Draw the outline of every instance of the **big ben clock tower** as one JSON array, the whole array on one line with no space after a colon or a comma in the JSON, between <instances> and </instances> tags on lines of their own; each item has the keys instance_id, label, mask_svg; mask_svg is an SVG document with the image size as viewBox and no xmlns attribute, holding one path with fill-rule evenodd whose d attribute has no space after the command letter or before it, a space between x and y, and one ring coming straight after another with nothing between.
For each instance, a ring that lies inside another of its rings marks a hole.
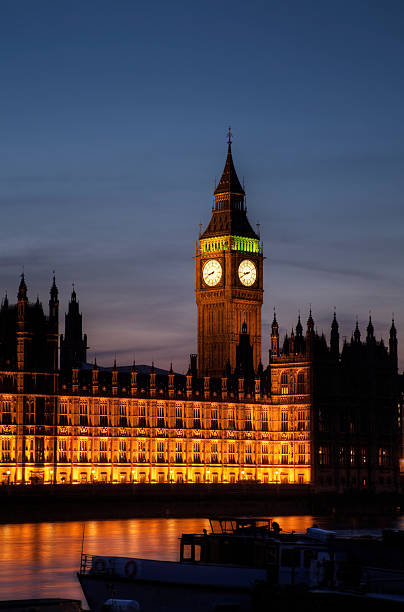
<instances>
[{"instance_id":1,"label":"big ben clock tower","mask_svg":"<svg viewBox=\"0 0 404 612\"><path fill-rule=\"evenodd\" d=\"M214 202L211 219L206 229L201 235L196 254L196 299L198 314L198 370L199 376L209 375L215 377L222 376L228 362L233 371L236 366L236 349L242 332L248 334L253 351L253 366L255 370L261 359L261 310L263 298L263 259L262 244L247 219L244 190L239 181L233 163L231 147L231 133L229 129L228 140L228 153L222 176L214 192Z\"/></svg>"}]
</instances>

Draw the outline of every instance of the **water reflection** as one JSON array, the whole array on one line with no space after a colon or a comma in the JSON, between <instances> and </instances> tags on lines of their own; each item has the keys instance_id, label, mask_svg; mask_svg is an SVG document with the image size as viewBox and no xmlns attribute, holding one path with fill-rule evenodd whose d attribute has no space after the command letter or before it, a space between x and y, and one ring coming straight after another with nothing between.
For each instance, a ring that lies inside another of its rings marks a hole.
<instances>
[{"instance_id":1,"label":"water reflection","mask_svg":"<svg viewBox=\"0 0 404 612\"><path fill-rule=\"evenodd\" d=\"M0 599L11 599L35 597L66 597L84 599L75 574L79 566L83 532L83 523L78 522L0 525ZM171 560L178 560L178 539L182 533L201 532L203 528L209 528L208 519L132 519L130 520L90 521L85 523L84 551L90 554L120 555ZM285 531L303 531L315 522L322 527L330 527L328 519L309 516L274 517ZM404 528L404 519L393 521L387 519L377 524L372 518L371 526L384 526L389 525ZM356 525L351 519L348 526L353 529L367 526L362 521ZM347 527L346 521L342 526Z\"/></svg>"}]
</instances>

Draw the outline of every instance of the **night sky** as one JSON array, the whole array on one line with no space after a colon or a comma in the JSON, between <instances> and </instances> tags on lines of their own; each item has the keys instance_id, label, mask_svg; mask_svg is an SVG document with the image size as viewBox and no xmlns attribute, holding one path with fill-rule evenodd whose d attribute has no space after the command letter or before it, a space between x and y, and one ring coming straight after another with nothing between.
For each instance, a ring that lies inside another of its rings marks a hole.
<instances>
[{"instance_id":1,"label":"night sky","mask_svg":"<svg viewBox=\"0 0 404 612\"><path fill-rule=\"evenodd\" d=\"M263 324L263 361L265 366L274 305L282 333L295 325L299 308L305 322L311 302L317 330L328 334L335 305L342 335L350 338L357 317L364 336L370 309L377 337L387 339L393 311L399 334L400 367L404 368L403 250L404 138L404 5L402 1L290 1L140 2L134 0L2 1L0 7L0 208L0 290L14 301L23 265L30 299L47 302L53 268L60 291L61 324L74 281L89 339L89 358L109 366L116 351L118 366L135 361L186 370L189 352L196 352L196 310L194 294L194 253L200 222L208 224L215 178L220 178L226 156L226 131L232 125L234 161L241 181L244 176L250 223L260 223L265 257Z\"/></svg>"}]
</instances>

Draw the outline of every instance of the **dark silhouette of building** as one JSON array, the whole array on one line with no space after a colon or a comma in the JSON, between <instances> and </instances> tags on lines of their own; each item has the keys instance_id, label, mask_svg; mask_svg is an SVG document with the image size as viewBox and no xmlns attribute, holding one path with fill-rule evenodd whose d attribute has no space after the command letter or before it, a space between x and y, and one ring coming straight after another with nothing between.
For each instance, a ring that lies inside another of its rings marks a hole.
<instances>
[{"instance_id":1,"label":"dark silhouette of building","mask_svg":"<svg viewBox=\"0 0 404 612\"><path fill-rule=\"evenodd\" d=\"M79 310L79 304L74 287L73 288L67 314L65 314L65 335L62 334L60 340L60 365L62 370L68 370L76 366L79 366L87 361L87 336L82 334L82 315Z\"/></svg>"}]
</instances>

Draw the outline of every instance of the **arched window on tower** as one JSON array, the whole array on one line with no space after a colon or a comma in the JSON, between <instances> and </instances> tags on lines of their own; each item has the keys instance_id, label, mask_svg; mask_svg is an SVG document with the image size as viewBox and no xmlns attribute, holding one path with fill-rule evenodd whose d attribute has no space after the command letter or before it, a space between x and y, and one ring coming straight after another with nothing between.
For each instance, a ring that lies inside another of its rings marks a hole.
<instances>
[{"instance_id":1,"label":"arched window on tower","mask_svg":"<svg viewBox=\"0 0 404 612\"><path fill-rule=\"evenodd\" d=\"M304 372L299 372L297 378L297 393L300 394L304 394L305 390L305 379Z\"/></svg>"},{"instance_id":2,"label":"arched window on tower","mask_svg":"<svg viewBox=\"0 0 404 612\"><path fill-rule=\"evenodd\" d=\"M288 380L288 376L287 372L283 372L281 376L281 394L283 395L287 395L289 392Z\"/></svg>"}]
</instances>

